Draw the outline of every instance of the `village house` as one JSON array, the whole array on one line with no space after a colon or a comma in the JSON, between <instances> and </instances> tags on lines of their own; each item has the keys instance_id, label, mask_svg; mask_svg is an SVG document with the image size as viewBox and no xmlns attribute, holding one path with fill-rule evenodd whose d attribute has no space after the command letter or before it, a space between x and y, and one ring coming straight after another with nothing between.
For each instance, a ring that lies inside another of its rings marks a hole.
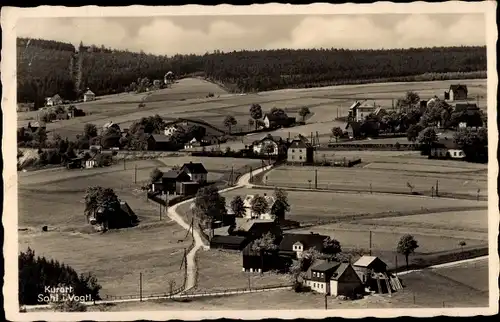
<instances>
[{"instance_id":1,"label":"village house","mask_svg":"<svg viewBox=\"0 0 500 322\"><path fill-rule=\"evenodd\" d=\"M45 100L45 105L48 106L56 106L62 104L63 101L59 94L56 94L52 97L47 97Z\"/></svg>"},{"instance_id":2,"label":"village house","mask_svg":"<svg viewBox=\"0 0 500 322\"><path fill-rule=\"evenodd\" d=\"M361 122L363 122L368 115L377 111L377 112L381 110L380 105L378 108L377 106L375 102L376 101L370 102L366 101L361 102L357 101L355 101L349 108L348 117L348 121Z\"/></svg>"},{"instance_id":3,"label":"village house","mask_svg":"<svg viewBox=\"0 0 500 322\"><path fill-rule=\"evenodd\" d=\"M154 151L170 151L174 149L174 145L173 144L169 137L161 134L152 134L148 137L147 142L147 150Z\"/></svg>"},{"instance_id":4,"label":"village house","mask_svg":"<svg viewBox=\"0 0 500 322\"><path fill-rule=\"evenodd\" d=\"M120 208L117 214L114 211L110 214L110 210L101 205L93 215L89 216L89 223L95 227L98 230L116 229L129 227L133 226L138 222L138 218L127 202L120 200ZM106 218L108 220L102 220L102 218Z\"/></svg>"},{"instance_id":5,"label":"village house","mask_svg":"<svg viewBox=\"0 0 500 322\"><path fill-rule=\"evenodd\" d=\"M445 92L444 94L445 100L453 101L466 100L468 95L468 90L466 85L456 84L450 86L449 91Z\"/></svg>"},{"instance_id":6,"label":"village house","mask_svg":"<svg viewBox=\"0 0 500 322\"><path fill-rule=\"evenodd\" d=\"M198 182L198 183L203 184L207 182L208 171L205 168L202 163L198 163L188 162L190 163L185 163L180 169L180 171L183 171L190 176L191 181Z\"/></svg>"},{"instance_id":7,"label":"village house","mask_svg":"<svg viewBox=\"0 0 500 322\"><path fill-rule=\"evenodd\" d=\"M261 154L277 156L280 150L279 147L283 142L282 138L278 136L272 136L270 135L265 137L260 140L253 142L252 147L253 153L256 154ZM268 146L272 147L268 150L267 148Z\"/></svg>"},{"instance_id":8,"label":"village house","mask_svg":"<svg viewBox=\"0 0 500 322\"><path fill-rule=\"evenodd\" d=\"M342 295L352 297L363 292L363 284L350 263L341 263L334 261L322 260L318 260L310 267L306 273L304 284L310 287L312 291L327 295L336 296Z\"/></svg>"},{"instance_id":9,"label":"village house","mask_svg":"<svg viewBox=\"0 0 500 322\"><path fill-rule=\"evenodd\" d=\"M88 90L83 94L83 98L84 102L93 101L95 100L95 95L90 89L86 89Z\"/></svg>"},{"instance_id":10,"label":"village house","mask_svg":"<svg viewBox=\"0 0 500 322\"><path fill-rule=\"evenodd\" d=\"M183 131L184 129L183 127L176 124L171 124L173 125L169 125L165 126L164 131L164 135L167 136L171 136L174 134L179 131Z\"/></svg>"},{"instance_id":11,"label":"village house","mask_svg":"<svg viewBox=\"0 0 500 322\"><path fill-rule=\"evenodd\" d=\"M267 233L270 233L277 238L282 235L282 231L278 224L274 220L253 219L239 218L235 218L235 227L229 235L245 236L250 241L252 241L262 237Z\"/></svg>"},{"instance_id":12,"label":"village house","mask_svg":"<svg viewBox=\"0 0 500 322\"><path fill-rule=\"evenodd\" d=\"M201 142L196 139L197 138L192 138L189 142L185 143L184 148L185 149L192 149L197 147L201 147L202 146Z\"/></svg>"},{"instance_id":13,"label":"village house","mask_svg":"<svg viewBox=\"0 0 500 322\"><path fill-rule=\"evenodd\" d=\"M266 128L288 127L292 125L296 122L296 118L292 117L281 117L268 113L266 113L263 119L264 124Z\"/></svg>"},{"instance_id":14,"label":"village house","mask_svg":"<svg viewBox=\"0 0 500 322\"><path fill-rule=\"evenodd\" d=\"M219 139L217 136L213 135L205 135L201 140L201 145L203 146L207 146L216 145L220 143Z\"/></svg>"},{"instance_id":15,"label":"village house","mask_svg":"<svg viewBox=\"0 0 500 322\"><path fill-rule=\"evenodd\" d=\"M308 234L296 234L294 233L284 234L282 239L279 245L279 251L281 255L290 257L296 259L301 258L303 252L311 248L315 248L319 252L323 252L324 246L324 242L329 236L322 235L315 233L311 232Z\"/></svg>"},{"instance_id":16,"label":"village house","mask_svg":"<svg viewBox=\"0 0 500 322\"><path fill-rule=\"evenodd\" d=\"M429 157L431 159L455 159L460 160L465 158L465 153L452 139L444 138L439 140L433 144L431 146Z\"/></svg>"},{"instance_id":17,"label":"village house","mask_svg":"<svg viewBox=\"0 0 500 322\"><path fill-rule=\"evenodd\" d=\"M266 200L269 206L268 210L264 213L259 215L255 213L251 210L251 203L252 201L255 197L255 195L247 195L244 199L245 213L244 218L251 219L256 219L273 220L275 219L273 215L271 213L271 209L274 204L276 201L274 197L275 196L270 196L266 194L262 195Z\"/></svg>"},{"instance_id":18,"label":"village house","mask_svg":"<svg viewBox=\"0 0 500 322\"><path fill-rule=\"evenodd\" d=\"M210 249L222 249L237 250L242 251L248 243L247 237L242 236L220 235L216 235L211 238L210 243Z\"/></svg>"},{"instance_id":19,"label":"village house","mask_svg":"<svg viewBox=\"0 0 500 322\"><path fill-rule=\"evenodd\" d=\"M262 253L253 249L253 242L245 247L242 252L242 271L247 272L256 272L261 273L272 270L279 270L284 271L289 263L286 259L280 258L277 252L267 252L263 251Z\"/></svg>"},{"instance_id":20,"label":"village house","mask_svg":"<svg viewBox=\"0 0 500 322\"><path fill-rule=\"evenodd\" d=\"M156 192L162 191L160 192L176 193L180 191L179 183L189 181L191 180L189 176L183 171L179 170L169 170L171 171L164 172L162 177L158 180L152 184L152 190Z\"/></svg>"},{"instance_id":21,"label":"village house","mask_svg":"<svg viewBox=\"0 0 500 322\"><path fill-rule=\"evenodd\" d=\"M296 139L292 141L287 150L287 162L291 163L306 164L310 164L314 162L314 148L308 143L303 140Z\"/></svg>"},{"instance_id":22,"label":"village house","mask_svg":"<svg viewBox=\"0 0 500 322\"><path fill-rule=\"evenodd\" d=\"M40 128L42 128L46 130L46 123L41 121L36 121L32 123L30 122L28 122L27 128L33 133L37 131Z\"/></svg>"},{"instance_id":23,"label":"village house","mask_svg":"<svg viewBox=\"0 0 500 322\"><path fill-rule=\"evenodd\" d=\"M403 288L398 278L387 270L387 264L383 262L380 258L373 256L368 256L364 255L353 264L354 269L365 286L370 290L379 293L391 293Z\"/></svg>"}]
</instances>

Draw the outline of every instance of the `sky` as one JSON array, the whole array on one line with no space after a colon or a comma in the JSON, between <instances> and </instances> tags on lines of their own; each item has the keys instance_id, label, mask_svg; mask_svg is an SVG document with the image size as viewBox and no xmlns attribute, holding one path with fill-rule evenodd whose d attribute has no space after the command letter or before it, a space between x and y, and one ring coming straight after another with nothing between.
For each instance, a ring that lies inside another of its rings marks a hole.
<instances>
[{"instance_id":1,"label":"sky","mask_svg":"<svg viewBox=\"0 0 500 322\"><path fill-rule=\"evenodd\" d=\"M312 48L378 49L438 46L486 45L485 17L480 14L350 14L348 15L295 15L209 16L130 17L25 18L18 20L16 30L18 37L40 38L68 42L78 45L81 41L86 45L103 45L109 48L130 50L163 55L186 54L202 54L216 50L224 51L287 48L293 49Z\"/></svg>"}]
</instances>

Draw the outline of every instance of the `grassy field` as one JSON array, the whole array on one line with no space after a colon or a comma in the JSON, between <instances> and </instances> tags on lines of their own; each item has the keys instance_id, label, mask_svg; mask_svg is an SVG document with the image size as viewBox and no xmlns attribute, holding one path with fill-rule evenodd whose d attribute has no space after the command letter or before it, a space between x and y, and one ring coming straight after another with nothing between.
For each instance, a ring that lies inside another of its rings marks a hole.
<instances>
[{"instance_id":1,"label":"grassy field","mask_svg":"<svg viewBox=\"0 0 500 322\"><path fill-rule=\"evenodd\" d=\"M380 214L380 217L389 217L400 212L401 214L419 212L442 211L447 208L452 207L463 207L467 208L476 207L486 207L487 203L482 201L458 200L454 200L431 198L413 196L360 193L346 193L294 191L288 191L288 196L291 207L291 212L287 214L287 218L304 222L315 222L318 220L327 220L350 221L357 219L361 219L365 216L373 217L373 214ZM228 200L237 195L244 196L250 194L272 194L273 190L264 190L256 189L242 188L223 193ZM185 203L178 208L182 212L188 212L190 205Z\"/></svg>"},{"instance_id":2,"label":"grassy field","mask_svg":"<svg viewBox=\"0 0 500 322\"><path fill-rule=\"evenodd\" d=\"M401 226L442 230L461 230L488 233L488 210L477 210L475 211L470 211L448 212L419 215L405 216L391 218L371 219L362 220L359 222L366 224L373 224L387 226Z\"/></svg>"},{"instance_id":3,"label":"grassy field","mask_svg":"<svg viewBox=\"0 0 500 322\"><path fill-rule=\"evenodd\" d=\"M217 126L221 126L223 118L227 115L234 115L238 121L237 127L247 128L250 104L257 103L261 105L264 112L276 107L287 109L292 116L302 106L309 106L313 114L309 120L307 126L293 128L292 132L306 135L318 131L320 136L327 140L332 127L343 123L333 121L337 116L346 116L349 107L354 100L373 99L380 105L387 109L392 108L392 99L400 98L409 90L417 91L423 99L436 95L440 96L449 86L458 81L447 81L404 83L387 83L339 86L324 88L276 91L245 95L218 95L224 92L218 86L199 79L182 79L170 88L153 92L146 96L140 96L136 97L132 94L118 96L104 100L79 104L83 110L93 114L71 120L66 120L48 124L48 130L57 132L63 137L71 137L82 132L84 123L89 122L95 123L99 127L110 121L120 124L128 125L133 121L149 115L158 114L163 117L173 119L180 117L201 117ZM486 80L462 80L458 83L468 84L470 98L480 95L479 106L485 108L486 86ZM21 120L34 116L30 114L26 118L20 112L18 126L26 125L28 120ZM144 98L146 106L138 110L137 103ZM214 92L216 96L212 98L206 98L207 92ZM202 116L199 112L207 112L212 114ZM277 131L282 135L286 135L288 131Z\"/></svg>"},{"instance_id":4,"label":"grassy field","mask_svg":"<svg viewBox=\"0 0 500 322\"><path fill-rule=\"evenodd\" d=\"M184 248L188 248L191 242L189 235L185 241L179 243L178 240L183 239L186 234L182 228L165 216L159 222L159 210L156 204L146 201L142 194L136 196L132 193L118 193L120 198L128 202L141 221L138 227L108 232L104 234L91 232L83 214L84 206L81 202L83 193L47 193L31 191L25 194L21 189L19 196L19 227L27 230L19 231L19 248L24 251L28 246L34 249L38 254L61 261L73 267L79 272L93 272L103 287L102 294L113 295L129 295L138 293L138 284L139 272L143 273L144 293L164 292L169 290L168 280L175 280L178 286L182 284L183 271L179 270ZM49 232L41 233L41 225L49 225ZM124 265L115 265L121 261Z\"/></svg>"},{"instance_id":5,"label":"grassy field","mask_svg":"<svg viewBox=\"0 0 500 322\"><path fill-rule=\"evenodd\" d=\"M488 265L486 260L472 264L465 264L450 268L443 268L412 273L401 276L405 289L395 293L390 297L386 295L367 296L362 299L354 301L341 301L332 297L327 297L328 309L358 309L405 308L433 308L452 307L488 307L488 294L484 292L487 288L488 282ZM321 294L307 293L296 293L290 290L281 290L259 293L238 295L227 297L197 298L184 302L167 300L127 303L112 305L90 307L94 311L120 311L149 310L153 311L168 310L274 310L314 309L324 310L324 298ZM474 271L474 279L469 279L471 267Z\"/></svg>"},{"instance_id":6,"label":"grassy field","mask_svg":"<svg viewBox=\"0 0 500 322\"><path fill-rule=\"evenodd\" d=\"M371 191L405 193L411 193L407 183L413 186L413 191L431 195L432 187L436 188L436 181L440 193L465 194L475 197L479 192L479 196L488 196L487 165L470 165L464 162L437 162L431 163L421 159L416 162L401 163L411 159L397 159L393 160L385 160L367 164L362 167L345 168L313 167L281 167L271 170L263 179L263 183L271 186L294 187L305 188L314 187L315 169L318 173L317 178L318 187L323 189ZM357 158L355 153L348 155L340 153L324 157L328 159L341 159L345 156L347 160Z\"/></svg>"},{"instance_id":7,"label":"grassy field","mask_svg":"<svg viewBox=\"0 0 500 322\"><path fill-rule=\"evenodd\" d=\"M232 252L213 249L215 250L200 250L198 257L198 263L199 267L198 274L198 283L195 291L212 291L232 289L241 289L250 287L254 288L274 285L278 285L290 282L290 278L286 275L267 272L263 274L255 273L246 273L242 271L242 256L240 252Z\"/></svg>"}]
</instances>

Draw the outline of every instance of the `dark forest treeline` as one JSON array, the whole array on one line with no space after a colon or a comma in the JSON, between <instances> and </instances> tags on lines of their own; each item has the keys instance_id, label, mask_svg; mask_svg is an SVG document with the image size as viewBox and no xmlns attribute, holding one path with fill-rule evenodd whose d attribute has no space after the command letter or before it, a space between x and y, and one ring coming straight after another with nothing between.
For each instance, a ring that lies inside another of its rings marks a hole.
<instances>
[{"instance_id":1,"label":"dark forest treeline","mask_svg":"<svg viewBox=\"0 0 500 322\"><path fill-rule=\"evenodd\" d=\"M486 47L446 47L399 49L395 50L359 50L327 49L236 51L226 53L217 51L203 55L177 55L169 57L104 48L95 46L74 48L72 44L41 40L34 40L18 39L18 102L33 102L58 93L65 99L72 99L79 94L75 92L74 62L78 58L82 65L79 93L89 87L98 96L126 91L128 86L139 78L162 79L166 72L171 70L178 76L201 74L235 92L246 92L355 83L377 79L400 80L407 77L429 73L466 73L486 70Z\"/></svg>"}]
</instances>

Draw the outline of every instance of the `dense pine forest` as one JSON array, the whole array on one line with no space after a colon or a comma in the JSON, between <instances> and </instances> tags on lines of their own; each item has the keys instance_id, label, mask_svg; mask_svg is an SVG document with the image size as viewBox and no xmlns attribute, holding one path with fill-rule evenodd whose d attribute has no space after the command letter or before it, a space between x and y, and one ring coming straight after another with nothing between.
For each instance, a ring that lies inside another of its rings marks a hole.
<instances>
[{"instance_id":1,"label":"dense pine forest","mask_svg":"<svg viewBox=\"0 0 500 322\"><path fill-rule=\"evenodd\" d=\"M151 79L162 79L165 73L170 70L180 77L194 74L203 76L224 86L231 92L247 92L291 88L314 87L341 84L353 84L374 81L414 81L418 75L427 75L420 80L467 77L476 78L486 78L486 47L452 47L418 48L391 50L355 50L333 49L273 50L220 52L208 53L204 55L178 55L169 57L111 49L102 47L80 45L77 49L72 44L52 41L21 38L17 40L18 102L33 102L37 105L43 104L43 98L57 94L65 99L72 100L76 98L88 87L98 95L112 94L129 90L130 84L143 77ZM444 76L438 76L442 73L449 73Z\"/></svg>"}]
</instances>

